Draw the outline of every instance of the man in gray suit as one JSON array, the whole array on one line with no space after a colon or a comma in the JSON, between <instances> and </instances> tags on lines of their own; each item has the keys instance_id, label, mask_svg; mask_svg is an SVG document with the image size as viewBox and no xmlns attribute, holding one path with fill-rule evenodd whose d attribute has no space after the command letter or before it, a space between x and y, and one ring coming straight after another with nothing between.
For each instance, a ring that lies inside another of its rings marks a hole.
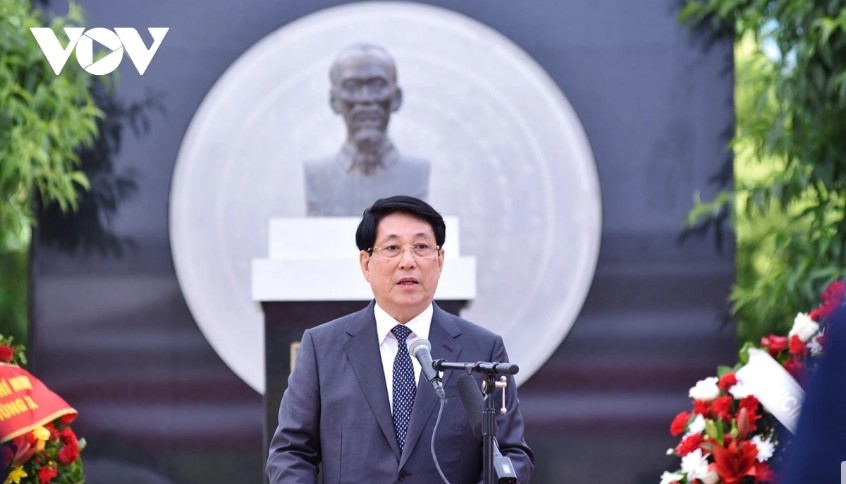
<instances>
[{"instance_id":1,"label":"man in gray suit","mask_svg":"<svg viewBox=\"0 0 846 484\"><path fill-rule=\"evenodd\" d=\"M442 216L422 200L406 196L397 196L378 200L366 210L355 234L363 276L370 283L375 299L365 309L305 331L279 410L279 424L271 441L266 470L271 484L316 483L321 469L323 483L436 483L442 481L429 448L440 406L434 389L423 376L417 359L410 358L406 345L419 337L430 340L432 357L449 361L508 361L502 337L442 310L432 302L444 262L445 225ZM453 484L466 484L482 482L482 444L472 430L459 397L456 371L446 371L442 377L447 400L434 440L437 461L446 479ZM524 429L515 382L510 376L507 387L507 414L497 416L497 439L500 452L511 460L520 483L528 484L533 467L533 454L523 438Z\"/></svg>"}]
</instances>

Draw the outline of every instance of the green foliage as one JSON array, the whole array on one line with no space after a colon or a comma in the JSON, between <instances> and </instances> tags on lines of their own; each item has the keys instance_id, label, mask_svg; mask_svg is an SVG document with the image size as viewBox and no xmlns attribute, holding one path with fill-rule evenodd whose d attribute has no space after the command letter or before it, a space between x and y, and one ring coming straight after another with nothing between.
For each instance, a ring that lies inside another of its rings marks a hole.
<instances>
[{"instance_id":1,"label":"green foliage","mask_svg":"<svg viewBox=\"0 0 846 484\"><path fill-rule=\"evenodd\" d=\"M846 192L846 63L846 1L770 0L685 0L681 18L694 25L709 24L716 35L733 35L735 39L735 74L736 132L731 144L735 157L735 186L712 201L701 202L692 210L688 224L704 223L723 206L731 209L737 236L737 280L730 297L741 340L753 341L768 333L783 333L789 329L796 312L809 310L827 283L846 274Z\"/></svg>"},{"instance_id":2,"label":"green foliage","mask_svg":"<svg viewBox=\"0 0 846 484\"><path fill-rule=\"evenodd\" d=\"M0 252L0 332L9 334L17 339L25 341L27 336L26 325L27 320L28 280L28 250L7 250Z\"/></svg>"},{"instance_id":3,"label":"green foliage","mask_svg":"<svg viewBox=\"0 0 846 484\"><path fill-rule=\"evenodd\" d=\"M71 3L67 16L48 19L27 0L0 0L0 270L0 331L24 339L26 324L27 253L34 223L33 201L37 196L46 204L55 204L63 211L76 209L79 190L89 189L89 180L80 169L79 147L91 145L98 133L97 120L101 115L90 94L91 76L80 69L66 68L58 77L50 68L30 31L34 27L44 27L48 22L60 38L65 38L63 26L83 24L82 10Z\"/></svg>"}]
</instances>

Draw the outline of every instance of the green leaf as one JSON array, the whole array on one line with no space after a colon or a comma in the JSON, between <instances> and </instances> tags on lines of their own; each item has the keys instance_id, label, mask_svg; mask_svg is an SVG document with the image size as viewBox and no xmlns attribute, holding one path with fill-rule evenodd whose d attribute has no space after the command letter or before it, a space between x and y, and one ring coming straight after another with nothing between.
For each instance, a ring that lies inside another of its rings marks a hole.
<instances>
[{"instance_id":1,"label":"green leaf","mask_svg":"<svg viewBox=\"0 0 846 484\"><path fill-rule=\"evenodd\" d=\"M10 334L8 330L25 330L27 323L26 309L27 265L15 265L7 261L28 260L27 253L35 218L32 212L36 197L46 204L54 203L64 211L77 206L80 191L90 189L90 182L80 170L79 150L98 136L97 120L104 115L95 107L91 90L92 76L79 69L64 69L59 77L53 73L33 36L20 34L30 28L48 25L59 32L65 25L84 24L84 11L78 4L70 3L68 16L48 15L25 0L0 0L0 126L0 244L0 273L10 276L0 278L0 333Z\"/></svg>"},{"instance_id":2,"label":"green leaf","mask_svg":"<svg viewBox=\"0 0 846 484\"><path fill-rule=\"evenodd\" d=\"M734 154L734 186L722 190L732 198L701 201L697 192L686 220L687 225L715 219L720 210L733 208L730 221L737 236L736 253L737 275L729 299L741 341L756 342L764 335L788 329L794 314L814 307L826 282L846 274L846 194L846 92L846 5L842 0L823 4L801 0L768 1L714 0L686 0L680 12L680 19L691 25L734 25L736 131L728 147ZM773 57L765 49L777 51ZM714 31L715 38L724 33Z\"/></svg>"}]
</instances>

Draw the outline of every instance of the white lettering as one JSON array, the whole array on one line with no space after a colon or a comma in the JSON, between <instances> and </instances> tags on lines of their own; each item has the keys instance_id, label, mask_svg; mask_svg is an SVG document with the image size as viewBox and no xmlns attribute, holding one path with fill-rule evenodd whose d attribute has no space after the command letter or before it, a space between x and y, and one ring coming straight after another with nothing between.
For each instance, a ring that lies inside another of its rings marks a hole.
<instances>
[{"instance_id":1,"label":"white lettering","mask_svg":"<svg viewBox=\"0 0 846 484\"><path fill-rule=\"evenodd\" d=\"M30 28L32 33L54 72L59 76L71 54L75 50L78 63L87 72L94 75L106 75L117 69L121 62L125 51L141 76L144 74L170 28L147 28L153 40L149 48L145 44L135 28L115 28L114 31L100 27L87 30L80 28L64 28L69 41L64 48L51 28ZM95 42L108 50L108 53L95 61L94 56Z\"/></svg>"},{"instance_id":2,"label":"white lettering","mask_svg":"<svg viewBox=\"0 0 846 484\"><path fill-rule=\"evenodd\" d=\"M136 67L140 75L143 75L162 42L169 29L167 28L149 28L147 29L154 40L148 50L140 36L134 28L115 28L115 31L131 60Z\"/></svg>"},{"instance_id":3,"label":"white lettering","mask_svg":"<svg viewBox=\"0 0 846 484\"><path fill-rule=\"evenodd\" d=\"M113 72L119 65L123 56L123 47L120 40L116 34L110 30L102 28L94 28L86 31L79 41L76 48L77 60L79 64L85 71L95 75L103 75ZM108 54L95 62L94 57L94 43L95 41L110 51Z\"/></svg>"},{"instance_id":4,"label":"white lettering","mask_svg":"<svg viewBox=\"0 0 846 484\"><path fill-rule=\"evenodd\" d=\"M63 48L54 32L49 28L30 28L31 31L54 72L59 75L84 31L84 28L65 28L64 30L69 39L67 47Z\"/></svg>"}]
</instances>

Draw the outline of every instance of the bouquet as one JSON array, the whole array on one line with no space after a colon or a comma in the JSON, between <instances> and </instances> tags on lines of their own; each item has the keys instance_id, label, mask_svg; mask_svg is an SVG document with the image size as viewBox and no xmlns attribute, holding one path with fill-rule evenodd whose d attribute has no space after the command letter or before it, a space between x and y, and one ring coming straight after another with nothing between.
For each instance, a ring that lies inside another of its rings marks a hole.
<instances>
[{"instance_id":1,"label":"bouquet","mask_svg":"<svg viewBox=\"0 0 846 484\"><path fill-rule=\"evenodd\" d=\"M84 483L84 478L80 454L85 445L84 439L78 439L70 426L78 413L36 378L21 367L26 364L23 345L15 345L12 339L0 335L0 463L2 470L0 478L4 484L69 484Z\"/></svg>"},{"instance_id":2,"label":"bouquet","mask_svg":"<svg viewBox=\"0 0 846 484\"><path fill-rule=\"evenodd\" d=\"M719 367L717 375L699 381L689 392L693 409L678 413L670 425L670 434L681 439L676 447L668 450L668 454L680 457L680 469L664 472L659 484L731 484L768 483L774 481L780 454L786 447L789 435L785 430L785 424L763 405L749 384L738 378L738 373L749 360L749 351L757 345L747 344L740 350L740 362L734 367ZM835 310L845 303L846 285L843 281L835 281L829 285L823 294L821 304L811 312L797 314L792 328L787 335L770 335L761 339L760 347L802 386L805 382L807 375L813 371L816 362L824 350L826 322Z\"/></svg>"}]
</instances>

